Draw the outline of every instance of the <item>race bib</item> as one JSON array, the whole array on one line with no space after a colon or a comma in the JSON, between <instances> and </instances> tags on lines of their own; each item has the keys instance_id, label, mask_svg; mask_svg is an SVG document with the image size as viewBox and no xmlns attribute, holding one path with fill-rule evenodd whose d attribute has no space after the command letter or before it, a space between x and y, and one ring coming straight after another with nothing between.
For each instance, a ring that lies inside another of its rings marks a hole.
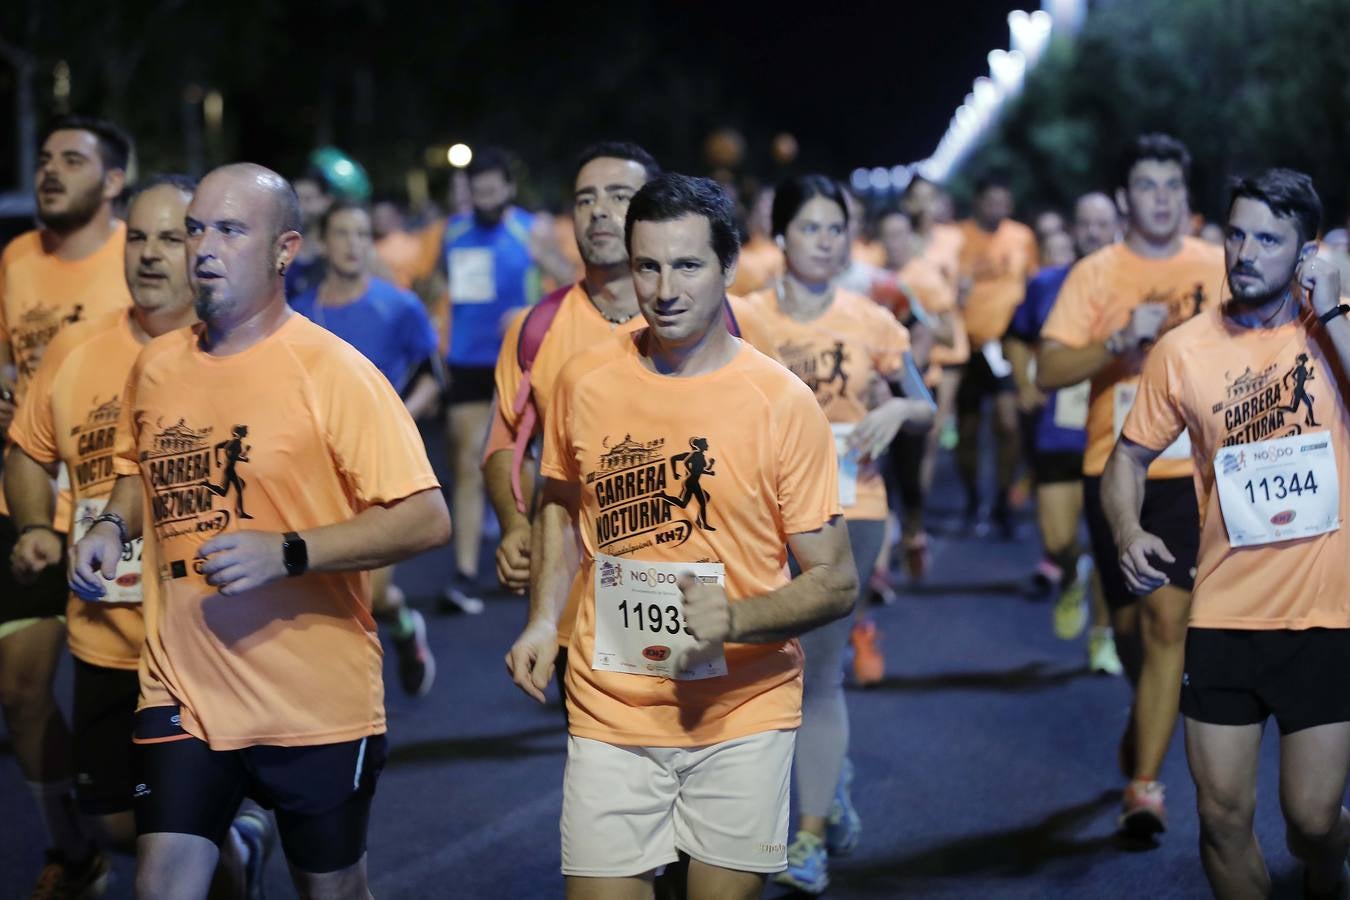
<instances>
[{"instance_id":1,"label":"race bib","mask_svg":"<svg viewBox=\"0 0 1350 900\"><path fill-rule=\"evenodd\" d=\"M496 299L496 286L493 251L488 248L455 248L449 252L448 268L450 277L450 294L452 302L456 304L490 303Z\"/></svg>"},{"instance_id":2,"label":"race bib","mask_svg":"<svg viewBox=\"0 0 1350 900\"><path fill-rule=\"evenodd\" d=\"M1004 357L1000 341L990 341L981 346L981 353L985 359L992 374L997 378L1002 378L1010 376L1012 372L1012 365Z\"/></svg>"},{"instance_id":3,"label":"race bib","mask_svg":"<svg viewBox=\"0 0 1350 900\"><path fill-rule=\"evenodd\" d=\"M834 435L838 462L839 503L844 507L850 507L856 503L859 462L859 451L849 447L849 439L854 429L854 425L832 423L831 427Z\"/></svg>"},{"instance_id":4,"label":"race bib","mask_svg":"<svg viewBox=\"0 0 1350 900\"><path fill-rule=\"evenodd\" d=\"M693 681L727 674L723 645L698 641L689 634L684 623L683 598L676 581L682 574L689 573L705 583L724 584L724 566L719 563L672 563L631 560L597 554L595 560L596 628L592 669Z\"/></svg>"},{"instance_id":5,"label":"race bib","mask_svg":"<svg viewBox=\"0 0 1350 900\"><path fill-rule=\"evenodd\" d=\"M1214 467L1222 512L1231 547L1251 546L1309 537L1339 529L1339 493L1338 474L1329 433L1318 432L1222 448L1215 454Z\"/></svg>"},{"instance_id":6,"label":"race bib","mask_svg":"<svg viewBox=\"0 0 1350 900\"><path fill-rule=\"evenodd\" d=\"M1121 435L1126 418L1135 401L1137 393L1137 383L1121 383L1115 385L1113 398L1114 432L1117 441ZM1183 430L1179 437L1160 454L1159 458L1173 460L1191 458L1191 443L1188 431Z\"/></svg>"},{"instance_id":7,"label":"race bib","mask_svg":"<svg viewBox=\"0 0 1350 900\"><path fill-rule=\"evenodd\" d=\"M143 538L137 538L128 545L124 545L122 558L117 567L115 580L104 583L105 595L91 602L137 604L142 603L142 562ZM87 498L79 501L75 508L75 517L72 532L72 546L87 534L96 518L101 514L106 506L107 498Z\"/></svg>"},{"instance_id":8,"label":"race bib","mask_svg":"<svg viewBox=\"0 0 1350 900\"><path fill-rule=\"evenodd\" d=\"M1085 429L1087 421L1090 397L1090 382L1084 381L1077 384L1057 390L1054 396L1055 407L1053 421L1056 427L1067 429ZM1121 422L1123 427L1123 416Z\"/></svg>"}]
</instances>

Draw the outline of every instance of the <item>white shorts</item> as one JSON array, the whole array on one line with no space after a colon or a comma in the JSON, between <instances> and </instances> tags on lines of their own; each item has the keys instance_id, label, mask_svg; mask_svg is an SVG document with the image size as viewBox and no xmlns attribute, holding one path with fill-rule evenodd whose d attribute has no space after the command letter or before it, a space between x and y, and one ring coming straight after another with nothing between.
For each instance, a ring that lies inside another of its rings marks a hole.
<instances>
[{"instance_id":1,"label":"white shorts","mask_svg":"<svg viewBox=\"0 0 1350 900\"><path fill-rule=\"evenodd\" d=\"M732 870L769 874L785 870L789 815L789 789L795 731L778 729L702 747L652 748L618 745L569 735L561 826L563 875L624 878L640 875L677 861L679 850L704 863Z\"/></svg>"}]
</instances>

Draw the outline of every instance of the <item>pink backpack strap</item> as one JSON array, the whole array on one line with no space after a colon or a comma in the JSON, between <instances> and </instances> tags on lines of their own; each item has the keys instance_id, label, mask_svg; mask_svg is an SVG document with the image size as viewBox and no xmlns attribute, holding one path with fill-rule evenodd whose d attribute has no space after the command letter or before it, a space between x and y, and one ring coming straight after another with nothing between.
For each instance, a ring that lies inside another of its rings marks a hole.
<instances>
[{"instance_id":1,"label":"pink backpack strap","mask_svg":"<svg viewBox=\"0 0 1350 900\"><path fill-rule=\"evenodd\" d=\"M511 405L517 418L516 436L512 450L512 469L511 482L517 508L522 514L526 513L523 490L521 480L526 452L538 421L538 411L533 401L532 390L532 368L547 333L572 285L568 285L548 294L527 313L520 332L516 349L518 365L522 373L522 380Z\"/></svg>"}]
</instances>

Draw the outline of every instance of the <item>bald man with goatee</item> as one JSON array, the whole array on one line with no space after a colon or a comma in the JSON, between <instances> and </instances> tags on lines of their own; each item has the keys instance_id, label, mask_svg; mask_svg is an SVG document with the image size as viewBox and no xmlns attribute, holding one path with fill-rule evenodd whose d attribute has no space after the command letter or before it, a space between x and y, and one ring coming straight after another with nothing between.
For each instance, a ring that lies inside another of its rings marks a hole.
<instances>
[{"instance_id":1,"label":"bald man with goatee","mask_svg":"<svg viewBox=\"0 0 1350 900\"><path fill-rule=\"evenodd\" d=\"M185 215L188 263L200 325L155 339L140 353L128 381L116 446L117 481L107 508L71 553L71 586L86 599L103 595L126 542L144 534L145 594L146 645L135 737L144 775L136 791L138 898L204 898L234 810L246 795L275 810L282 846L301 897L367 898L366 835L372 797L385 757L382 667L366 571L395 563L449 540L450 519L416 427L388 381L355 349L287 308L283 276L302 245L297 198L286 180L259 165L239 164L216 169L202 181Z\"/></svg>"}]
</instances>

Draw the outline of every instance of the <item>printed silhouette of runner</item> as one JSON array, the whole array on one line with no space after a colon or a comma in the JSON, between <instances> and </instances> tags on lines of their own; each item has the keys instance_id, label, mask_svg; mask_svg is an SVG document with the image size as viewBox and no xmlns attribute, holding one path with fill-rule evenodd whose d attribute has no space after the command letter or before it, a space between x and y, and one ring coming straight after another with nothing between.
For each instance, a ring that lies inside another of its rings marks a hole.
<instances>
[{"instance_id":1,"label":"printed silhouette of runner","mask_svg":"<svg viewBox=\"0 0 1350 900\"><path fill-rule=\"evenodd\" d=\"M1296 366L1285 375L1285 380L1293 379L1293 396L1291 404L1284 410L1296 414L1301 404L1306 404L1305 425L1309 427L1320 427L1314 416L1313 402L1314 398L1306 389L1306 383L1315 379L1313 367L1308 364L1308 358L1307 354L1299 353L1296 359Z\"/></svg>"},{"instance_id":2,"label":"printed silhouette of runner","mask_svg":"<svg viewBox=\"0 0 1350 900\"><path fill-rule=\"evenodd\" d=\"M217 496L225 497L232 485L235 489L235 509L239 519L253 519L244 509L243 498L246 483L238 474L236 470L237 463L250 461L247 455L252 445L244 445L241 440L248 435L247 425L236 425L233 429L233 435L230 440L217 443L214 449L215 462L219 466L222 448L225 452L225 462L223 472L222 484L218 486L207 481L206 487Z\"/></svg>"},{"instance_id":3,"label":"printed silhouette of runner","mask_svg":"<svg viewBox=\"0 0 1350 900\"><path fill-rule=\"evenodd\" d=\"M73 308L71 313L63 318L63 323L68 324L73 324L81 321L83 310L83 304L76 304Z\"/></svg>"},{"instance_id":4,"label":"printed silhouette of runner","mask_svg":"<svg viewBox=\"0 0 1350 900\"><path fill-rule=\"evenodd\" d=\"M677 481L681 478L677 467L683 460L685 472L685 479L681 499L673 498L663 492L657 495L661 499L681 509L686 509L691 499L697 499L699 510L696 522L701 529L712 532L718 530L708 523L707 508L711 501L711 495L701 484L701 479L704 475L714 476L715 459L707 456L708 442L705 437L693 437L688 440L693 451L673 455L670 459L672 474Z\"/></svg>"},{"instance_id":5,"label":"printed silhouette of runner","mask_svg":"<svg viewBox=\"0 0 1350 900\"><path fill-rule=\"evenodd\" d=\"M833 365L833 370L828 377L822 380L820 384L832 384L837 378L841 383L839 391L841 395L847 393L848 378L842 365L850 358L844 351L844 344L840 341L836 341L833 350L822 351L821 356L824 363Z\"/></svg>"}]
</instances>

